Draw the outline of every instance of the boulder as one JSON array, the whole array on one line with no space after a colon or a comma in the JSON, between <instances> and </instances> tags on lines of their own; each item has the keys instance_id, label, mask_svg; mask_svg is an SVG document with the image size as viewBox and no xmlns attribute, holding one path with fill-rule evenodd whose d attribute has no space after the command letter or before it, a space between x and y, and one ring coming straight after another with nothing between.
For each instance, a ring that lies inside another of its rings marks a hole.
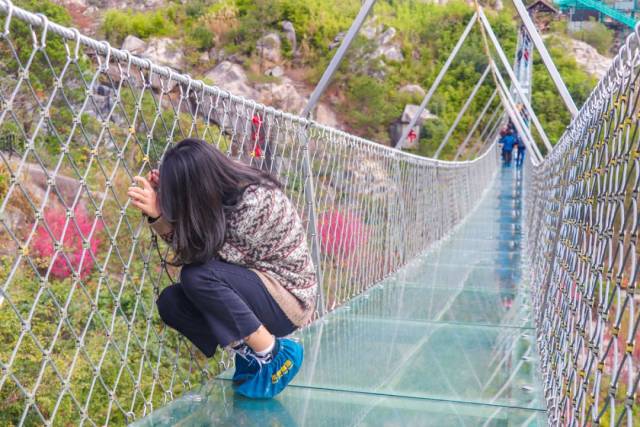
<instances>
[{"instance_id":1,"label":"boulder","mask_svg":"<svg viewBox=\"0 0 640 427\"><path fill-rule=\"evenodd\" d=\"M247 150L251 149L243 143L249 140L251 129L244 125L246 120L245 111L241 108L240 104L234 104L227 108L221 108L214 99L209 98L201 106L201 111L206 113L206 118L221 127L221 131L228 135L234 135L234 140L230 148L233 154L242 157L249 154ZM254 89L249 83L248 77L241 65L233 63L229 61L223 61L205 74L204 78L210 81L216 86L228 92L233 95L242 97L251 100L258 100L259 92Z\"/></svg>"},{"instance_id":2,"label":"boulder","mask_svg":"<svg viewBox=\"0 0 640 427\"><path fill-rule=\"evenodd\" d=\"M338 191L355 191L357 194L370 196L377 200L388 196L396 191L396 185L386 172L384 163L369 159L364 158L349 164L346 168L337 171L332 175L331 185Z\"/></svg>"},{"instance_id":3,"label":"boulder","mask_svg":"<svg viewBox=\"0 0 640 427\"><path fill-rule=\"evenodd\" d=\"M365 38L369 40L374 40L378 34L382 31L382 26L380 25L375 25L374 23L370 23L372 24L366 26L361 29L360 34Z\"/></svg>"},{"instance_id":4,"label":"boulder","mask_svg":"<svg viewBox=\"0 0 640 427\"><path fill-rule=\"evenodd\" d=\"M72 6L83 7L81 8L86 8L90 7L90 3L86 0L66 0L62 3L67 7Z\"/></svg>"},{"instance_id":5,"label":"boulder","mask_svg":"<svg viewBox=\"0 0 640 427\"><path fill-rule=\"evenodd\" d=\"M208 64L211 60L211 59L208 52L202 52L198 59L200 63Z\"/></svg>"},{"instance_id":6,"label":"boulder","mask_svg":"<svg viewBox=\"0 0 640 427\"><path fill-rule=\"evenodd\" d=\"M240 65L232 63L228 61L223 61L210 71L205 74L205 78L211 80L213 84L235 95L253 99L257 98L257 92L249 85L247 76L244 70Z\"/></svg>"},{"instance_id":7,"label":"boulder","mask_svg":"<svg viewBox=\"0 0 640 427\"><path fill-rule=\"evenodd\" d=\"M4 224L3 230L0 230L0 235L3 239L3 244L0 248L0 254L7 255L14 253L17 249L17 245L16 243L5 230L5 226L14 233L27 225L33 224L33 219L31 215L28 215L24 212L14 207L10 200L4 211L0 213L0 217ZM2 301L2 297L0 297L0 304Z\"/></svg>"},{"instance_id":8,"label":"boulder","mask_svg":"<svg viewBox=\"0 0 640 427\"><path fill-rule=\"evenodd\" d=\"M167 66L179 72L184 68L184 56L171 39L167 38L153 39L146 43L137 37L131 36L127 36L122 45L122 49L126 49L133 54L147 59L160 66ZM169 82L167 78L161 77L154 73L151 78L151 86L154 90L169 92L173 91L178 84L175 80ZM113 61L109 66L107 73L116 84L123 76L122 74L123 68ZM140 73L131 73L127 78L129 82L139 87L144 86L145 82ZM96 99L109 108L108 99L104 99L94 98ZM99 104L96 113L102 108ZM106 96L102 94L97 94L100 96ZM145 72L145 76L149 73Z\"/></svg>"},{"instance_id":9,"label":"boulder","mask_svg":"<svg viewBox=\"0 0 640 427\"><path fill-rule=\"evenodd\" d=\"M241 54L236 53L236 54L229 55L225 60L242 66L245 65L247 58Z\"/></svg>"},{"instance_id":10,"label":"boulder","mask_svg":"<svg viewBox=\"0 0 640 427\"><path fill-rule=\"evenodd\" d=\"M409 124L411 120L415 115L419 109L419 105L410 104L406 104L401 117L401 121L404 123ZM421 114L417 123L420 126L425 120L434 119L438 117L432 114L426 108Z\"/></svg>"},{"instance_id":11,"label":"boulder","mask_svg":"<svg viewBox=\"0 0 640 427\"><path fill-rule=\"evenodd\" d=\"M297 39L295 29L293 24L289 21L283 21L281 24L284 35L288 42L291 47L292 52L295 53L297 49Z\"/></svg>"},{"instance_id":12,"label":"boulder","mask_svg":"<svg viewBox=\"0 0 640 427\"><path fill-rule=\"evenodd\" d=\"M56 175L54 180L52 180L55 184L57 190L55 195L50 198L55 201L59 200L58 194L67 206L72 205L74 200L81 189L81 182L73 178L62 175ZM49 186L49 183L43 169L38 165L30 164L26 164L25 169L29 178L28 179L27 188L34 194L40 194L44 196ZM49 176L53 175L52 171L48 171Z\"/></svg>"},{"instance_id":13,"label":"boulder","mask_svg":"<svg viewBox=\"0 0 640 427\"><path fill-rule=\"evenodd\" d=\"M292 161L289 157L285 156L280 156L276 154L273 158L273 163L271 168L271 172L276 176L282 176L292 169Z\"/></svg>"},{"instance_id":14,"label":"boulder","mask_svg":"<svg viewBox=\"0 0 640 427\"><path fill-rule=\"evenodd\" d=\"M121 47L123 50L127 50L131 53L137 55L143 54L147 47L145 42L139 38L132 35L128 35L125 39Z\"/></svg>"},{"instance_id":15,"label":"boulder","mask_svg":"<svg viewBox=\"0 0 640 427\"><path fill-rule=\"evenodd\" d=\"M280 63L282 59L281 50L281 41L279 35L275 33L269 33L258 40L256 47L258 55L264 60L275 64Z\"/></svg>"},{"instance_id":16,"label":"boulder","mask_svg":"<svg viewBox=\"0 0 640 427\"><path fill-rule=\"evenodd\" d=\"M369 40L373 40L383 31L384 27L378 23L378 18L376 15L372 15L364 24L361 28L359 34L365 38Z\"/></svg>"},{"instance_id":17,"label":"boulder","mask_svg":"<svg viewBox=\"0 0 640 427\"><path fill-rule=\"evenodd\" d=\"M339 123L336 115L334 111L328 106L326 104L320 103L317 108L315 114L315 121L323 125L336 128L339 126Z\"/></svg>"},{"instance_id":18,"label":"boulder","mask_svg":"<svg viewBox=\"0 0 640 427\"><path fill-rule=\"evenodd\" d=\"M577 64L585 71L598 79L602 79L612 64L612 59L602 55L592 46L582 41L571 39L569 39L569 49L572 52Z\"/></svg>"},{"instance_id":19,"label":"boulder","mask_svg":"<svg viewBox=\"0 0 640 427\"><path fill-rule=\"evenodd\" d=\"M338 48L342 42L344 38L346 33L344 32L339 32L334 38L332 42L331 42L328 47L330 51L331 50Z\"/></svg>"},{"instance_id":20,"label":"boulder","mask_svg":"<svg viewBox=\"0 0 640 427\"><path fill-rule=\"evenodd\" d=\"M208 53L210 60L216 62L216 63L221 62L225 60L226 53L225 53L224 49L218 49L214 47L210 49Z\"/></svg>"},{"instance_id":21,"label":"boulder","mask_svg":"<svg viewBox=\"0 0 640 427\"><path fill-rule=\"evenodd\" d=\"M184 66L184 56L182 51L171 38L165 37L163 38L154 38L150 40L142 56L154 62L159 65L165 65L179 71L183 70Z\"/></svg>"},{"instance_id":22,"label":"boulder","mask_svg":"<svg viewBox=\"0 0 640 427\"><path fill-rule=\"evenodd\" d=\"M82 182L74 178L60 174L56 174L51 170L44 171L41 165L32 163L24 163L22 167L22 173L19 177L22 189L36 206L40 207L47 197L46 207L62 207L62 203L69 206L72 206L79 194L78 202L83 206L87 200L87 189L82 187ZM13 193L8 203L9 208L8 211L13 211L13 219L30 217L35 213L31 208L29 203L21 203L19 200L24 198L23 193L21 191ZM13 170L17 169L17 163L11 160ZM91 192L92 196L96 197L99 193ZM25 224L16 223L16 227L20 226Z\"/></svg>"},{"instance_id":23,"label":"boulder","mask_svg":"<svg viewBox=\"0 0 640 427\"><path fill-rule=\"evenodd\" d=\"M98 84L95 88L95 90L91 97L92 102L88 102L84 112L93 116L103 118L108 116L116 101L115 90L107 85ZM119 109L116 109L111 117L115 121L118 116Z\"/></svg>"},{"instance_id":24,"label":"boulder","mask_svg":"<svg viewBox=\"0 0 640 427\"><path fill-rule=\"evenodd\" d=\"M391 27L389 27L388 29L381 34L378 40L378 42L382 45L386 45L391 43L397 32L395 28Z\"/></svg>"},{"instance_id":25,"label":"boulder","mask_svg":"<svg viewBox=\"0 0 640 427\"><path fill-rule=\"evenodd\" d=\"M270 69L265 72L265 76L266 75L278 78L283 76L284 74L284 70L281 66L277 66L275 67Z\"/></svg>"},{"instance_id":26,"label":"boulder","mask_svg":"<svg viewBox=\"0 0 640 427\"><path fill-rule=\"evenodd\" d=\"M419 108L419 105L407 104L404 109L402 116L390 125L389 130L390 138L395 146L407 128L410 122L417 112ZM429 119L433 119L437 117L426 110L424 110L413 128L413 131L415 138L411 139L407 138L403 144L403 148L415 148L418 144L420 137L420 128L424 121Z\"/></svg>"},{"instance_id":27,"label":"boulder","mask_svg":"<svg viewBox=\"0 0 640 427\"><path fill-rule=\"evenodd\" d=\"M399 62L403 61L404 57L401 51L400 45L394 41L397 31L394 27L389 27L383 31L383 25L375 25L375 21L362 29L362 35L374 43L375 49L373 53L370 57L371 59L382 58L388 61Z\"/></svg>"},{"instance_id":28,"label":"boulder","mask_svg":"<svg viewBox=\"0 0 640 427\"><path fill-rule=\"evenodd\" d=\"M256 85L256 88L259 92L258 100L263 103L291 113L299 114L306 105L308 99L299 93L293 81L287 77L283 77L279 83L269 83Z\"/></svg>"},{"instance_id":29,"label":"boulder","mask_svg":"<svg viewBox=\"0 0 640 427\"><path fill-rule=\"evenodd\" d=\"M375 66L369 66L366 70L367 75L378 80L384 80L387 75L387 67L384 61L380 59Z\"/></svg>"},{"instance_id":30,"label":"boulder","mask_svg":"<svg viewBox=\"0 0 640 427\"><path fill-rule=\"evenodd\" d=\"M374 53L373 58L383 57L385 60L396 62L400 62L404 60L404 57L401 51L399 46L393 45L381 45Z\"/></svg>"},{"instance_id":31,"label":"boulder","mask_svg":"<svg viewBox=\"0 0 640 427\"><path fill-rule=\"evenodd\" d=\"M174 80L169 81L166 77L160 77L156 72L152 76L150 84L153 89L157 91L163 91L168 93L174 90L178 83ZM116 63L112 62L108 68L107 73L114 83L118 83L123 77L123 68ZM141 87L145 85L145 81L144 81L141 73L135 72L137 73L130 73L126 78L128 82L136 87ZM148 72L144 72L144 76L148 76Z\"/></svg>"},{"instance_id":32,"label":"boulder","mask_svg":"<svg viewBox=\"0 0 640 427\"><path fill-rule=\"evenodd\" d=\"M147 10L154 10L165 5L165 0L126 0L128 1L120 0L80 0L82 1L99 7L103 9L114 8L131 10L131 9L144 11Z\"/></svg>"},{"instance_id":33,"label":"boulder","mask_svg":"<svg viewBox=\"0 0 640 427\"><path fill-rule=\"evenodd\" d=\"M424 98L426 94L425 90L420 86L416 84L408 84L403 86L399 89L400 94L401 93L406 93L420 98Z\"/></svg>"}]
</instances>

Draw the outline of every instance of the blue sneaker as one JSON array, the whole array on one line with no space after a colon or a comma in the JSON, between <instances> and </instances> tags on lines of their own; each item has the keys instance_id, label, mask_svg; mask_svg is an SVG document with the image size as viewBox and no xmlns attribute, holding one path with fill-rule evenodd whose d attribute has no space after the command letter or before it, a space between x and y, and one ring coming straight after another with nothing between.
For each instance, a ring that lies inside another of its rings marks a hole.
<instances>
[{"instance_id":1,"label":"blue sneaker","mask_svg":"<svg viewBox=\"0 0 640 427\"><path fill-rule=\"evenodd\" d=\"M275 347L272 353L272 360L268 362L263 361L256 357L248 357L249 361L245 360L241 363L239 373L237 365L236 372L238 375L238 382L234 373L234 388L237 393L246 397L252 398L265 399L272 398L281 392L291 381L300 369L303 359L303 347L298 343L289 339L276 339ZM254 368L253 363L258 365L257 372L250 374Z\"/></svg>"},{"instance_id":2,"label":"blue sneaker","mask_svg":"<svg viewBox=\"0 0 640 427\"><path fill-rule=\"evenodd\" d=\"M251 356L251 350L247 347L248 351L238 351L234 350L235 354L235 371L232 379L234 384L238 385L241 384L253 376L258 372L260 366L259 362L255 360L255 358Z\"/></svg>"}]
</instances>

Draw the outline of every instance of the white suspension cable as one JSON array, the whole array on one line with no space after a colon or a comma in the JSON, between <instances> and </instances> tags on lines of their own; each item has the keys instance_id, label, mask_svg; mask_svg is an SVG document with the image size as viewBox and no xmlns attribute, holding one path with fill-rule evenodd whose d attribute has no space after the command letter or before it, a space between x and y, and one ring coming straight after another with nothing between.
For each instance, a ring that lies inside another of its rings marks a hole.
<instances>
[{"instance_id":1,"label":"white suspension cable","mask_svg":"<svg viewBox=\"0 0 640 427\"><path fill-rule=\"evenodd\" d=\"M443 78L464 42L467 38L475 23L478 17L477 13L474 13L462 34L433 83L429 89L418 109L411 120L408 127L404 130L400 139L396 143L396 149L402 149L404 142L422 114L442 80Z\"/></svg>"},{"instance_id":2,"label":"white suspension cable","mask_svg":"<svg viewBox=\"0 0 640 427\"><path fill-rule=\"evenodd\" d=\"M453 123L450 127L444 138L434 154L434 158L438 159L441 152L444 147L455 130L460 120L461 120L469 106L470 106L478 91L484 82L490 71L490 67L488 64L483 73L474 87L471 93L463 105Z\"/></svg>"},{"instance_id":3,"label":"white suspension cable","mask_svg":"<svg viewBox=\"0 0 640 427\"><path fill-rule=\"evenodd\" d=\"M516 10L522 21L542 60L564 103L571 114L573 118L578 114L578 110L563 80L545 45L522 0L513 0Z\"/></svg>"},{"instance_id":4,"label":"white suspension cable","mask_svg":"<svg viewBox=\"0 0 640 427\"><path fill-rule=\"evenodd\" d=\"M497 52L501 62L508 74L512 84L516 91L519 99L526 109L544 144L549 151L553 148L543 128L538 119L536 114L524 93L516 76L489 22L481 7L479 7L479 21L486 31L493 45ZM499 73L498 67L494 67L494 73Z\"/></svg>"},{"instance_id":5,"label":"white suspension cable","mask_svg":"<svg viewBox=\"0 0 640 427\"><path fill-rule=\"evenodd\" d=\"M454 160L458 160L462 153L466 147L473 134L476 130L497 95L497 89L494 90L490 97L485 104L483 108L463 141L459 146L457 150L455 155Z\"/></svg>"}]
</instances>

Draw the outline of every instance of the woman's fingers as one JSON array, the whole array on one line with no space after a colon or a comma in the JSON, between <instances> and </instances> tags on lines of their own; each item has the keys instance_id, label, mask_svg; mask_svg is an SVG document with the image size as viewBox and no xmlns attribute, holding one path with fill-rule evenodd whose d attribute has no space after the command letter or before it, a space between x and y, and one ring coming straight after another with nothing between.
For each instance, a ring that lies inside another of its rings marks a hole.
<instances>
[{"instance_id":1,"label":"woman's fingers","mask_svg":"<svg viewBox=\"0 0 640 427\"><path fill-rule=\"evenodd\" d=\"M150 207L152 203L152 199L147 192L148 191L135 187L131 187L127 194L131 199L135 206L140 208L144 207L145 208Z\"/></svg>"},{"instance_id":2,"label":"woman's fingers","mask_svg":"<svg viewBox=\"0 0 640 427\"><path fill-rule=\"evenodd\" d=\"M160 215L157 205L157 198L156 193L149 182L149 181L144 178L138 176L134 178L135 182L142 186L143 188L133 186L129 188L127 194L132 200L133 205L142 211L146 215L156 218Z\"/></svg>"},{"instance_id":3,"label":"woman's fingers","mask_svg":"<svg viewBox=\"0 0 640 427\"><path fill-rule=\"evenodd\" d=\"M141 199L147 199L151 196L150 195L147 190L135 187L130 187L128 191L128 194L131 198L131 196Z\"/></svg>"},{"instance_id":4,"label":"woman's fingers","mask_svg":"<svg viewBox=\"0 0 640 427\"><path fill-rule=\"evenodd\" d=\"M143 188L149 190L153 190L152 186L151 185L148 180L143 177L139 176L137 176L133 178L135 182Z\"/></svg>"},{"instance_id":5,"label":"woman's fingers","mask_svg":"<svg viewBox=\"0 0 640 427\"><path fill-rule=\"evenodd\" d=\"M155 210L152 207L150 202L132 197L131 200L132 205L147 215L152 215Z\"/></svg>"}]
</instances>

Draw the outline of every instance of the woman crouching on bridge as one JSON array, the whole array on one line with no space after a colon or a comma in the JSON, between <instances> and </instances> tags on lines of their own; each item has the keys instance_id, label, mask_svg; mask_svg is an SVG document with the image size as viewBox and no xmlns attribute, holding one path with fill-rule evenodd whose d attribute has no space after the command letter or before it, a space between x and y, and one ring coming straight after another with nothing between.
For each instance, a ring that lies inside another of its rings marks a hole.
<instances>
[{"instance_id":1,"label":"woman crouching on bridge","mask_svg":"<svg viewBox=\"0 0 640 427\"><path fill-rule=\"evenodd\" d=\"M231 348L235 353L236 369L233 379L236 392L251 398L267 398L275 396L293 379L302 364L303 350L300 344L284 337L306 323L314 311L317 283L304 229L294 205L281 190L281 184L271 175L228 158L217 149L201 140L184 139L166 153L159 170L134 179L139 186L129 188L128 194L133 204L147 216L153 230L171 245L182 266L180 282L163 289L157 301L159 313L164 322L184 335L208 357L212 357L218 346Z\"/></svg>"}]
</instances>

